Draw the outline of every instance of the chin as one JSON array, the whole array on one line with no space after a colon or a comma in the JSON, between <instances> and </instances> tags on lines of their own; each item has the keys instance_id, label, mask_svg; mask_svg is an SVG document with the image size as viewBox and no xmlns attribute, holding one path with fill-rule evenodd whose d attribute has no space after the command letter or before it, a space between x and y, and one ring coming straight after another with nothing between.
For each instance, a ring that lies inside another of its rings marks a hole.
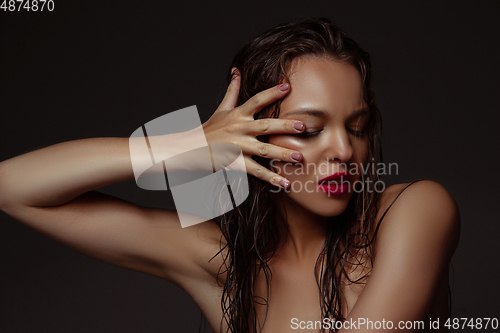
<instances>
[{"instance_id":1,"label":"chin","mask_svg":"<svg viewBox=\"0 0 500 333\"><path fill-rule=\"evenodd\" d=\"M340 196L332 196L328 197L327 193L319 192L310 193L304 192L293 192L289 191L285 193L285 202L287 202L292 211L305 210L313 214L323 217L332 217L337 216L344 212L347 207L352 193L346 193Z\"/></svg>"}]
</instances>

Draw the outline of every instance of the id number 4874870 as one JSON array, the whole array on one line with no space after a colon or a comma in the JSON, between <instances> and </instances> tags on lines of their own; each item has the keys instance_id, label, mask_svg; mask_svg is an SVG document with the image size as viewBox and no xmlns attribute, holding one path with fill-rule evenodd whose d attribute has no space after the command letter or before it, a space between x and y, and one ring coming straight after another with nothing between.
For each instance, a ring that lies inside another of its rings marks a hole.
<instances>
[{"instance_id":1,"label":"id number 4874870","mask_svg":"<svg viewBox=\"0 0 500 333\"><path fill-rule=\"evenodd\" d=\"M53 11L55 5L53 0L3 0L0 6L0 10L13 12L16 11L18 12L23 11L35 11L33 12L42 11Z\"/></svg>"}]
</instances>

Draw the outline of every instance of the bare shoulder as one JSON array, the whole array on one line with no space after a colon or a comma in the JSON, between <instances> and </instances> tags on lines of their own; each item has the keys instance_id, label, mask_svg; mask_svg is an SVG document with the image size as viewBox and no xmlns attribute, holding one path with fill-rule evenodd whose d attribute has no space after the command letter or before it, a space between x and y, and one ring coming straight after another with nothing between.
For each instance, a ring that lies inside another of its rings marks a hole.
<instances>
[{"instance_id":1,"label":"bare shoulder","mask_svg":"<svg viewBox=\"0 0 500 333\"><path fill-rule=\"evenodd\" d=\"M399 184L388 187L380 196L378 220L383 216L379 224L373 248L373 267L368 281L354 308L348 315L352 318L369 318L373 321L382 320L395 322L413 320L423 320L436 303L435 302L438 292L445 291L449 263L458 243L460 226L458 209L455 201L445 188L439 184L431 181L420 181L410 184Z\"/></svg>"},{"instance_id":2,"label":"bare shoulder","mask_svg":"<svg viewBox=\"0 0 500 333\"><path fill-rule=\"evenodd\" d=\"M451 256L457 246L460 230L460 220L458 207L454 199L448 191L441 184L428 180L424 180L413 183L397 184L388 187L380 196L376 221L380 224L377 239L392 240L396 237L414 238L419 237L431 242L433 241L445 246Z\"/></svg>"},{"instance_id":3,"label":"bare shoulder","mask_svg":"<svg viewBox=\"0 0 500 333\"><path fill-rule=\"evenodd\" d=\"M416 214L418 209L426 208L426 214L441 216L448 215L452 219L443 219L457 222L458 214L458 207L454 199L448 191L443 186L436 182L428 180L424 180L412 183L405 183L392 185L386 188L381 194L378 205L378 214L380 218L391 205L390 211L399 210L400 212L407 211L407 214Z\"/></svg>"}]
</instances>

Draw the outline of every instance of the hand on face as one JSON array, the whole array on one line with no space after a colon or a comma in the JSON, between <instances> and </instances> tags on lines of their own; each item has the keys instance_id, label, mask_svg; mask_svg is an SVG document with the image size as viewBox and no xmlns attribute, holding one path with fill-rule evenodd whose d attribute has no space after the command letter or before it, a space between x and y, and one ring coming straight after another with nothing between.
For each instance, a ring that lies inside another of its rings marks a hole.
<instances>
[{"instance_id":1,"label":"hand on face","mask_svg":"<svg viewBox=\"0 0 500 333\"><path fill-rule=\"evenodd\" d=\"M241 78L237 69L233 67L233 76L223 100L210 119L203 124L203 129L208 143L230 143L238 145L243 153L247 173L272 184L284 188L288 187L290 183L287 179L262 166L251 158L252 155L293 163L300 162L303 155L298 151L259 141L256 137L261 135L278 134L297 134L303 132L305 127L302 122L291 119L273 119L269 118L254 120L254 115L261 111L264 107L286 96L290 90L290 85L286 83L265 90L257 94L241 105L236 107L239 93Z\"/></svg>"}]
</instances>

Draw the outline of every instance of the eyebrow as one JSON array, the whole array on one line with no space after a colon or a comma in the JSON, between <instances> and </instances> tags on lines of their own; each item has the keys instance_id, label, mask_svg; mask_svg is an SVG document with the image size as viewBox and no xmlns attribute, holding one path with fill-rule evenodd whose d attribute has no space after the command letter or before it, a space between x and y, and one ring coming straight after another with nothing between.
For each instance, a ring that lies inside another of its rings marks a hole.
<instances>
[{"instance_id":1,"label":"eyebrow","mask_svg":"<svg viewBox=\"0 0 500 333\"><path fill-rule=\"evenodd\" d=\"M298 109L285 114L283 117L286 117L299 114L302 115L307 115L325 118L328 117L328 112L327 112L323 110L308 108L301 108L303 109ZM353 112L348 118L355 118L369 113L370 109L366 107L359 110Z\"/></svg>"}]
</instances>

